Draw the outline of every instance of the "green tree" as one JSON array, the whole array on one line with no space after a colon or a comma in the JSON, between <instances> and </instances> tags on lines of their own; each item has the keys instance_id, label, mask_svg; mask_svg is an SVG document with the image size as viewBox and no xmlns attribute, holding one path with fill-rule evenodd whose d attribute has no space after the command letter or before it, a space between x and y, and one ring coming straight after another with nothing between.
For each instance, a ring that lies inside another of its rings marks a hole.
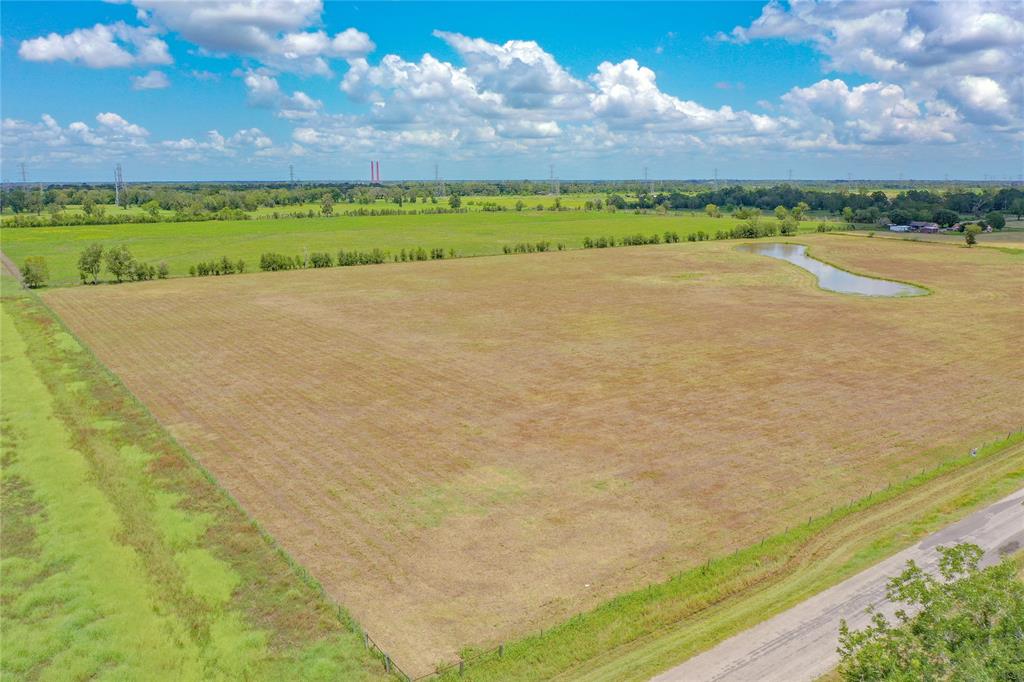
<instances>
[{"instance_id":1,"label":"green tree","mask_svg":"<svg viewBox=\"0 0 1024 682\"><path fill-rule=\"evenodd\" d=\"M712 203L708 203L704 208L705 212L709 217L713 218L717 218L721 217L721 212L719 208L716 204Z\"/></svg>"},{"instance_id":2,"label":"green tree","mask_svg":"<svg viewBox=\"0 0 1024 682\"><path fill-rule=\"evenodd\" d=\"M937 209L933 214L933 220L942 227L949 227L958 222L959 220L959 215L957 212L945 208L941 209Z\"/></svg>"},{"instance_id":3,"label":"green tree","mask_svg":"<svg viewBox=\"0 0 1024 682\"><path fill-rule=\"evenodd\" d=\"M1016 575L1017 567L1010 558L983 570L978 567L983 551L974 544L961 544L951 548L940 547L939 576L929 575L911 560L904 571L889 582L887 589L889 600L902 606L891 623L881 613L873 613L871 624L861 631L851 630L845 620L840 625L840 673L845 680L1024 680L1024 646L1021 639L1024 631L1024 583Z\"/></svg>"},{"instance_id":4,"label":"green tree","mask_svg":"<svg viewBox=\"0 0 1024 682\"><path fill-rule=\"evenodd\" d=\"M515 206L515 210L517 211L521 211L525 208L525 204L521 199L516 201Z\"/></svg>"},{"instance_id":5,"label":"green tree","mask_svg":"<svg viewBox=\"0 0 1024 682\"><path fill-rule=\"evenodd\" d=\"M901 209L894 209L889 212L889 218L892 223L898 225L906 225L913 219L909 212Z\"/></svg>"},{"instance_id":6,"label":"green tree","mask_svg":"<svg viewBox=\"0 0 1024 682\"><path fill-rule=\"evenodd\" d=\"M117 282L121 282L130 276L134 270L134 260L128 248L124 245L107 250L105 256L106 267L109 273L114 276Z\"/></svg>"},{"instance_id":7,"label":"green tree","mask_svg":"<svg viewBox=\"0 0 1024 682\"><path fill-rule=\"evenodd\" d=\"M795 206L793 208L791 212L795 220L800 221L805 219L810 210L810 206L806 202L802 201Z\"/></svg>"},{"instance_id":8,"label":"green tree","mask_svg":"<svg viewBox=\"0 0 1024 682\"><path fill-rule=\"evenodd\" d=\"M774 210L775 217L780 221L783 221L790 216L788 209L781 205L778 205Z\"/></svg>"},{"instance_id":9,"label":"green tree","mask_svg":"<svg viewBox=\"0 0 1024 682\"><path fill-rule=\"evenodd\" d=\"M78 267L81 280L83 284L90 280L93 284L97 283L99 274L102 266L104 252L101 244L97 243L93 243L84 250L81 254L78 261Z\"/></svg>"},{"instance_id":10,"label":"green tree","mask_svg":"<svg viewBox=\"0 0 1024 682\"><path fill-rule=\"evenodd\" d=\"M87 197L83 200L82 205L83 211L87 216L91 216L93 214L96 204L95 200L91 197Z\"/></svg>"},{"instance_id":11,"label":"green tree","mask_svg":"<svg viewBox=\"0 0 1024 682\"><path fill-rule=\"evenodd\" d=\"M1006 223L1004 215L1000 212L996 211L992 211L985 214L984 220L986 224L996 230L1002 230L1005 226Z\"/></svg>"},{"instance_id":12,"label":"green tree","mask_svg":"<svg viewBox=\"0 0 1024 682\"><path fill-rule=\"evenodd\" d=\"M1009 208L1009 212L1016 215L1019 222L1024 216L1024 198L1019 198L1014 200Z\"/></svg>"},{"instance_id":13,"label":"green tree","mask_svg":"<svg viewBox=\"0 0 1024 682\"><path fill-rule=\"evenodd\" d=\"M854 221L854 213L851 207L848 206L843 208L842 214L844 220L847 224L852 225Z\"/></svg>"},{"instance_id":14,"label":"green tree","mask_svg":"<svg viewBox=\"0 0 1024 682\"><path fill-rule=\"evenodd\" d=\"M29 288L35 288L44 286L49 277L48 268L44 257L39 256L27 257L22 268L22 281L24 285Z\"/></svg>"},{"instance_id":15,"label":"green tree","mask_svg":"<svg viewBox=\"0 0 1024 682\"><path fill-rule=\"evenodd\" d=\"M159 217L160 213L160 207L159 203L155 200L150 200L142 205L142 208L147 212L149 216L155 219Z\"/></svg>"},{"instance_id":16,"label":"green tree","mask_svg":"<svg viewBox=\"0 0 1024 682\"><path fill-rule=\"evenodd\" d=\"M14 213L22 213L29 207L29 193L20 187L16 187L5 193L4 198L6 205L10 207Z\"/></svg>"},{"instance_id":17,"label":"green tree","mask_svg":"<svg viewBox=\"0 0 1024 682\"><path fill-rule=\"evenodd\" d=\"M977 225L970 225L964 228L964 232L965 244L970 247L977 243L977 235L981 232L981 228Z\"/></svg>"},{"instance_id":18,"label":"green tree","mask_svg":"<svg viewBox=\"0 0 1024 682\"><path fill-rule=\"evenodd\" d=\"M455 209L459 209L461 206L461 200L460 196L456 194L452 194L449 198L449 204L450 208Z\"/></svg>"},{"instance_id":19,"label":"green tree","mask_svg":"<svg viewBox=\"0 0 1024 682\"><path fill-rule=\"evenodd\" d=\"M334 204L333 194L327 193L322 196L321 203L321 214L324 216L333 216Z\"/></svg>"}]
</instances>

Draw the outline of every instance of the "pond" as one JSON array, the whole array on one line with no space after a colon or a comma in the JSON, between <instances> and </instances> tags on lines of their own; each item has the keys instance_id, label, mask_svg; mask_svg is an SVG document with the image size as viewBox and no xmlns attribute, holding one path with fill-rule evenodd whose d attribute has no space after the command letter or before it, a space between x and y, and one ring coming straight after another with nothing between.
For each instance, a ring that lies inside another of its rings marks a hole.
<instances>
[{"instance_id":1,"label":"pond","mask_svg":"<svg viewBox=\"0 0 1024 682\"><path fill-rule=\"evenodd\" d=\"M763 244L744 244L736 247L740 250L783 260L803 268L816 276L820 287L833 292L886 297L913 296L927 294L926 289L898 282L859 275L842 270L807 255L807 247L799 244L771 243Z\"/></svg>"}]
</instances>

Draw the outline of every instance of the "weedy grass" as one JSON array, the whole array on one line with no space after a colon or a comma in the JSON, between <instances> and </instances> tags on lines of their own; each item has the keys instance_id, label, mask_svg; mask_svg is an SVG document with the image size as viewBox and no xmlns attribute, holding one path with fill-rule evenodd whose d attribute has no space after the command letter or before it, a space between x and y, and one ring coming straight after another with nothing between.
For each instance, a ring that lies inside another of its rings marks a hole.
<instances>
[{"instance_id":1,"label":"weedy grass","mask_svg":"<svg viewBox=\"0 0 1024 682\"><path fill-rule=\"evenodd\" d=\"M460 676L458 666L445 669L440 679L503 680L575 679L598 680L641 680L668 668L850 576L905 547L917 539L1018 488L1024 481L1024 434L1019 431L980 449L976 457L958 457L861 499L854 500L822 516L729 555L710 559L705 565L679 574L666 581L616 598L548 630L502 646L501 652L465 649L461 656L469 662Z\"/></svg>"},{"instance_id":2,"label":"weedy grass","mask_svg":"<svg viewBox=\"0 0 1024 682\"><path fill-rule=\"evenodd\" d=\"M13 679L375 679L384 673L381 664L365 650L348 617L325 599L316 585L298 573L222 491L196 467L135 399L70 336L35 296L20 291L6 274L2 283L2 475L2 561L0 634L5 642L0 671Z\"/></svg>"}]
</instances>

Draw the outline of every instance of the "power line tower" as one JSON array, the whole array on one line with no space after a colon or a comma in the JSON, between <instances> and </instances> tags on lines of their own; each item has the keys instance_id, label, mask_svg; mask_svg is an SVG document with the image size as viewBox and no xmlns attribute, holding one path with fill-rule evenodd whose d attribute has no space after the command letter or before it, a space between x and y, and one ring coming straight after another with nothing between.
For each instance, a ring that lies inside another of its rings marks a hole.
<instances>
[{"instance_id":1,"label":"power line tower","mask_svg":"<svg viewBox=\"0 0 1024 682\"><path fill-rule=\"evenodd\" d=\"M435 162L435 178L436 192L437 196L442 197L446 196L446 190L444 181L441 178L439 172L439 166Z\"/></svg>"},{"instance_id":2,"label":"power line tower","mask_svg":"<svg viewBox=\"0 0 1024 682\"><path fill-rule=\"evenodd\" d=\"M115 205L125 208L127 207L127 188L123 178L122 167L119 162L115 167Z\"/></svg>"},{"instance_id":3,"label":"power line tower","mask_svg":"<svg viewBox=\"0 0 1024 682\"><path fill-rule=\"evenodd\" d=\"M292 186L295 183L294 166L293 164L289 164L289 182Z\"/></svg>"},{"instance_id":4,"label":"power line tower","mask_svg":"<svg viewBox=\"0 0 1024 682\"><path fill-rule=\"evenodd\" d=\"M714 186L717 190L718 186L718 169L714 167Z\"/></svg>"},{"instance_id":5,"label":"power line tower","mask_svg":"<svg viewBox=\"0 0 1024 682\"><path fill-rule=\"evenodd\" d=\"M20 166L21 182L27 182L27 173L26 164L21 161Z\"/></svg>"},{"instance_id":6,"label":"power line tower","mask_svg":"<svg viewBox=\"0 0 1024 682\"><path fill-rule=\"evenodd\" d=\"M549 165L550 181L550 190L552 195L558 196L560 193L560 183L559 179L555 177L553 164Z\"/></svg>"},{"instance_id":7,"label":"power line tower","mask_svg":"<svg viewBox=\"0 0 1024 682\"><path fill-rule=\"evenodd\" d=\"M650 181L648 177L648 168L646 165L643 170L644 174L644 186L648 193L653 194L653 182Z\"/></svg>"}]
</instances>

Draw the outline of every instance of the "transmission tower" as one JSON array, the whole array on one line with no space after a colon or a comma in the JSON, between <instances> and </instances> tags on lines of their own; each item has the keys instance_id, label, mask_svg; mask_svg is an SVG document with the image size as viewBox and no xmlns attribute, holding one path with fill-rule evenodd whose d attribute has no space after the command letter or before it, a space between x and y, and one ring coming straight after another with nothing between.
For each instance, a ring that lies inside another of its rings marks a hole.
<instances>
[{"instance_id":1,"label":"transmission tower","mask_svg":"<svg viewBox=\"0 0 1024 682\"><path fill-rule=\"evenodd\" d=\"M717 190L718 184L718 169L714 167L714 185Z\"/></svg>"},{"instance_id":2,"label":"transmission tower","mask_svg":"<svg viewBox=\"0 0 1024 682\"><path fill-rule=\"evenodd\" d=\"M21 162L20 164L21 182L27 182L27 173L26 164L23 162Z\"/></svg>"},{"instance_id":3,"label":"transmission tower","mask_svg":"<svg viewBox=\"0 0 1024 682\"><path fill-rule=\"evenodd\" d=\"M649 193L653 194L653 183L649 181L648 174L648 168L646 165L643 170L644 174L644 185L648 192Z\"/></svg>"},{"instance_id":4,"label":"transmission tower","mask_svg":"<svg viewBox=\"0 0 1024 682\"><path fill-rule=\"evenodd\" d=\"M435 162L435 178L436 190L437 196L442 197L446 196L446 190L444 182L441 178L439 174L439 166Z\"/></svg>"},{"instance_id":5,"label":"transmission tower","mask_svg":"<svg viewBox=\"0 0 1024 682\"><path fill-rule=\"evenodd\" d=\"M289 180L290 184L294 185L295 181L294 170L294 166L293 164L289 164Z\"/></svg>"},{"instance_id":6,"label":"transmission tower","mask_svg":"<svg viewBox=\"0 0 1024 682\"><path fill-rule=\"evenodd\" d=\"M127 207L127 188L123 178L122 167L119 162L115 167L115 205L125 208Z\"/></svg>"},{"instance_id":7,"label":"transmission tower","mask_svg":"<svg viewBox=\"0 0 1024 682\"><path fill-rule=\"evenodd\" d=\"M550 190L552 195L558 196L560 193L560 183L559 179L555 177L553 164L549 165L550 180Z\"/></svg>"}]
</instances>

